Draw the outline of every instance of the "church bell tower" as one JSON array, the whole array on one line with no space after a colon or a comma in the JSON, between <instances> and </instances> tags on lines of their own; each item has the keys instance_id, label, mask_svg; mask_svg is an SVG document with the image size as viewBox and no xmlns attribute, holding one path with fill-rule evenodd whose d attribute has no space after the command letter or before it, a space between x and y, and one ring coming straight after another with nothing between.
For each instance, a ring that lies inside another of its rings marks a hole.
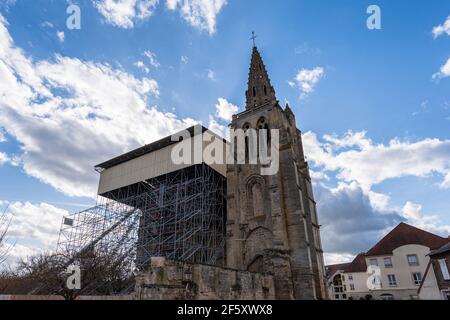
<instances>
[{"instance_id":1,"label":"church bell tower","mask_svg":"<svg viewBox=\"0 0 450 320\"><path fill-rule=\"evenodd\" d=\"M280 106L263 61L255 44L253 47L246 96L246 109L241 113L233 116L230 126L231 130L278 130L279 142L279 171L272 175L261 175L261 164L229 164L227 170L227 266L235 269L274 275L275 280L275 294L277 299L326 299L323 254L321 244L319 226L308 165L304 156L301 133L297 128L294 114L287 104L284 109ZM272 134L268 134L268 143L270 148Z\"/></svg>"}]
</instances>

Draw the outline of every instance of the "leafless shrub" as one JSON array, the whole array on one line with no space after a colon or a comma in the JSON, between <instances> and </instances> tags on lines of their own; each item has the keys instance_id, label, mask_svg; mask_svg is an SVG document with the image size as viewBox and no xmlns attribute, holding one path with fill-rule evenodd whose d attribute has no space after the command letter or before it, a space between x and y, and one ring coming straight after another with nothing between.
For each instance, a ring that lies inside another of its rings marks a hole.
<instances>
[{"instance_id":1,"label":"leafless shrub","mask_svg":"<svg viewBox=\"0 0 450 320\"><path fill-rule=\"evenodd\" d=\"M60 254L45 253L32 256L20 262L16 276L16 284L28 291L21 294L50 295L61 295L67 300L72 300L81 295L114 295L124 293L128 293L133 287L134 282L133 277L127 270L130 270L119 257L109 254L103 254L96 252L89 252L75 258ZM69 275L67 272L67 267L73 264L80 266L81 290L71 290L67 288L67 279ZM30 291L30 283L32 288Z\"/></svg>"}]
</instances>

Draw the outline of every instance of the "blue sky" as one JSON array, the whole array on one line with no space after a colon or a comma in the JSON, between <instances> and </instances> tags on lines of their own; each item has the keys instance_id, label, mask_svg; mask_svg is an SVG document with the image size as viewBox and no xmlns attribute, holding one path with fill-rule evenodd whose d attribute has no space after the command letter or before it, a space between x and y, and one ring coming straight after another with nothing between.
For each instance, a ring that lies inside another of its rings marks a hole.
<instances>
[{"instance_id":1,"label":"blue sky","mask_svg":"<svg viewBox=\"0 0 450 320\"><path fill-rule=\"evenodd\" d=\"M258 45L280 102L289 102L297 117L297 124L304 134L306 152L313 171L320 218L323 225L322 235L329 262L345 259L369 246L397 222L404 221L443 235L450 233L450 52L450 3L446 1L360 1L178 0L120 0L122 7L113 7L114 1L15 0L1 3L0 68L0 145L0 199L17 223L10 236L16 243L16 256L52 247L62 215L95 203L96 174L92 168L97 163L199 121L220 131L226 126L229 110L243 109L251 50L250 32L256 30ZM77 4L81 10L81 30L68 30L66 24L68 3ZM372 3L381 8L381 31L366 28L367 8ZM43 230L35 229L50 220ZM140 4L148 11L139 11ZM355 236L362 240L355 245Z\"/></svg>"}]
</instances>

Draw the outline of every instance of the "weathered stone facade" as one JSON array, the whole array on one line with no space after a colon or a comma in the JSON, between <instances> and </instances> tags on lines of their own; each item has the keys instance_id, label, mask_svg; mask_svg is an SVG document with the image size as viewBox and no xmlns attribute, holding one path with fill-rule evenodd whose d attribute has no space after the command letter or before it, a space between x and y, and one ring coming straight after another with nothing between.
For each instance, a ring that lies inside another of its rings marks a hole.
<instances>
[{"instance_id":1,"label":"weathered stone facade","mask_svg":"<svg viewBox=\"0 0 450 320\"><path fill-rule=\"evenodd\" d=\"M261 266L260 260L273 259L273 263L279 265L274 271L275 283L282 283L280 290L275 290L276 299L315 299L326 298L323 257L316 209L309 170L303 151L301 132L296 127L295 116L287 104L284 111L276 99L274 90L256 46L253 51L248 84L246 110L232 118L231 129L255 130L268 129L278 129L280 138L279 147L279 172L274 175L261 175L261 164L253 165L229 165L227 173L227 240L227 263L229 267L260 272L266 272ZM292 296L282 288L292 287ZM271 256L267 258L267 252L272 252ZM279 251L279 256L272 254Z\"/></svg>"},{"instance_id":2,"label":"weathered stone facade","mask_svg":"<svg viewBox=\"0 0 450 320\"><path fill-rule=\"evenodd\" d=\"M246 130L277 129L279 133L279 171L273 175L261 175L262 164L229 164L227 170L227 201L226 268L189 264L156 259L148 272L137 277L137 297L148 299L180 299L184 298L205 299L327 299L327 291L325 287L323 253L321 245L319 225L309 172L309 168L304 156L301 133L296 126L295 116L287 104L284 110L280 106L258 50L254 46L253 51L248 84L246 110L233 117L230 128ZM268 134L268 145L272 143Z\"/></svg>"},{"instance_id":3,"label":"weathered stone facade","mask_svg":"<svg viewBox=\"0 0 450 320\"><path fill-rule=\"evenodd\" d=\"M135 298L142 300L150 299L155 300L266 300L271 300L275 299L275 295L274 290L275 286L273 276L268 274L254 273L247 271L236 270L219 267L166 260L165 258L152 258L149 272L141 274L136 277L136 282L139 284L135 293Z\"/></svg>"}]
</instances>

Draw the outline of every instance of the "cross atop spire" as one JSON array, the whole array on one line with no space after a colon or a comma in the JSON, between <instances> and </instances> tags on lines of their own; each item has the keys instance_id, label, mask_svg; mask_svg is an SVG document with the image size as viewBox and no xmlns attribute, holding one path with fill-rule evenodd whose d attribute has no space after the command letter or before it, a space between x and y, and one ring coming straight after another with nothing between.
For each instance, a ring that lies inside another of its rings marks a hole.
<instances>
[{"instance_id":1,"label":"cross atop spire","mask_svg":"<svg viewBox=\"0 0 450 320\"><path fill-rule=\"evenodd\" d=\"M255 41L257 37L258 36L256 36L254 31L252 31L252 37L249 39L253 41L253 47L256 47L256 41Z\"/></svg>"},{"instance_id":2,"label":"cross atop spire","mask_svg":"<svg viewBox=\"0 0 450 320\"><path fill-rule=\"evenodd\" d=\"M253 47L248 84L248 89L246 93L246 110L256 108L271 102L275 102L276 98L274 89L271 84L270 79L267 72L264 64L260 54L256 46ZM252 39L255 38L254 32Z\"/></svg>"}]
</instances>

